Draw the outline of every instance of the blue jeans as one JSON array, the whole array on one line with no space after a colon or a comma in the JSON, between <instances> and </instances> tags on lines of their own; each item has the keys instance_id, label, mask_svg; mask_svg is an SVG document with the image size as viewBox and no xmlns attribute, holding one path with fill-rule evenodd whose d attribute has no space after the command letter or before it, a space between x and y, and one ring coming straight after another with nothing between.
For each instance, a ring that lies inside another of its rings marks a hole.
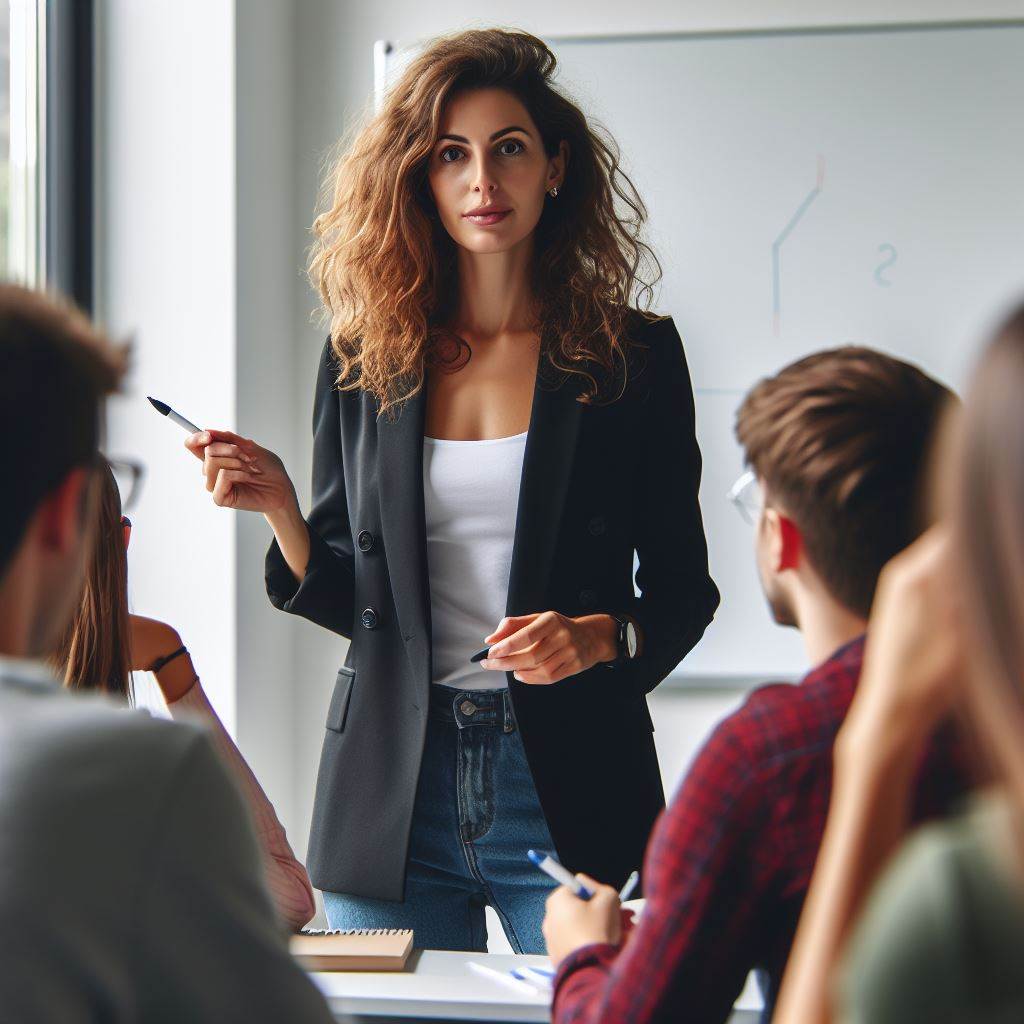
<instances>
[{"instance_id":1,"label":"blue jeans","mask_svg":"<svg viewBox=\"0 0 1024 1024\"><path fill-rule=\"evenodd\" d=\"M507 689L468 691L433 684L425 746L413 815L404 902L394 902L325 891L326 912L331 928L412 928L415 947L486 952L485 905L490 905L498 914L509 942L516 952L543 953L545 949L541 931L545 899L555 885L527 861L527 849L554 850L517 729Z\"/></svg>"}]
</instances>

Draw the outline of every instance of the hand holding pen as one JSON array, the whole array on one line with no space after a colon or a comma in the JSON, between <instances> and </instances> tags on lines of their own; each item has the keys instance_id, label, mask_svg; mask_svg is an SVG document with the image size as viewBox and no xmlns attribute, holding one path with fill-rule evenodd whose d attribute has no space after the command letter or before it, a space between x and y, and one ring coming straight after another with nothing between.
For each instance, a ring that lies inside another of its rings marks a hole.
<instances>
[{"instance_id":1,"label":"hand holding pen","mask_svg":"<svg viewBox=\"0 0 1024 1024\"><path fill-rule=\"evenodd\" d=\"M581 946L599 943L619 945L623 938L624 930L632 924L632 914L622 908L621 902L631 895L638 879L638 872L634 871L620 892L583 874L573 875L553 857L528 850L528 857L535 866L560 884L547 899L545 919L542 928L551 961L557 965L567 955Z\"/></svg>"},{"instance_id":2,"label":"hand holding pen","mask_svg":"<svg viewBox=\"0 0 1024 1024\"><path fill-rule=\"evenodd\" d=\"M149 401L156 410L186 431L185 447L202 462L206 486L217 506L272 514L296 501L294 487L283 464L276 454L253 441L226 430L203 429L160 400L150 397Z\"/></svg>"},{"instance_id":3,"label":"hand holding pen","mask_svg":"<svg viewBox=\"0 0 1024 1024\"><path fill-rule=\"evenodd\" d=\"M589 899L581 899L567 886L559 886L548 896L542 930L552 964L556 966L570 953L583 946L594 944L620 945L623 934L623 913L618 893L614 888L600 883L586 875L580 874L575 877L591 894Z\"/></svg>"},{"instance_id":4,"label":"hand holding pen","mask_svg":"<svg viewBox=\"0 0 1024 1024\"><path fill-rule=\"evenodd\" d=\"M203 463L202 474L217 506L262 513L273 530L282 554L297 581L301 581L306 573L310 552L309 532L299 506L294 487L282 462L274 452L230 431L202 429L160 400L150 397L149 401L156 410L189 433L184 445Z\"/></svg>"}]
</instances>

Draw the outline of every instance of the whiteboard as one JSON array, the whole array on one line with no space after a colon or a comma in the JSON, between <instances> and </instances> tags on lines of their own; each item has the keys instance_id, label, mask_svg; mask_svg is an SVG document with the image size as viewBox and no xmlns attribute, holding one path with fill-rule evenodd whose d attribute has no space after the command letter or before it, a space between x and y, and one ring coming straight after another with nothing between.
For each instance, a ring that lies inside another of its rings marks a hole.
<instances>
[{"instance_id":1,"label":"whiteboard","mask_svg":"<svg viewBox=\"0 0 1024 1024\"><path fill-rule=\"evenodd\" d=\"M798 677L808 668L798 634L773 625L761 592L752 555L753 531L724 498L744 466L733 436L734 415L745 391L757 380L810 351L845 343L868 344L911 360L954 387L962 385L984 333L1007 304L1024 292L1024 24L553 39L561 85L620 143L624 165L650 209L649 238L665 269L655 308L673 316L684 341L693 379L704 470L701 499L713 576L722 592L722 606L703 639L673 675L684 680L733 684ZM381 88L417 47L377 44L377 83ZM572 188L571 160L565 187Z\"/></svg>"}]
</instances>

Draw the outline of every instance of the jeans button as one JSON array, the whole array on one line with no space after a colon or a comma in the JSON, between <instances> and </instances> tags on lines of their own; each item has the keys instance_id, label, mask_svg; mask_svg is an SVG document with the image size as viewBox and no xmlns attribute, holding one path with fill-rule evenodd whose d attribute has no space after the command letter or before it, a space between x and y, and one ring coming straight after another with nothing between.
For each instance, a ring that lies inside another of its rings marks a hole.
<instances>
[{"instance_id":1,"label":"jeans button","mask_svg":"<svg viewBox=\"0 0 1024 1024\"><path fill-rule=\"evenodd\" d=\"M378 614L374 608L368 606L361 614L361 624L368 630L372 630L376 628L379 622Z\"/></svg>"},{"instance_id":2,"label":"jeans button","mask_svg":"<svg viewBox=\"0 0 1024 1024\"><path fill-rule=\"evenodd\" d=\"M468 699L463 701L459 706L461 712L467 716L472 716L478 708Z\"/></svg>"},{"instance_id":3,"label":"jeans button","mask_svg":"<svg viewBox=\"0 0 1024 1024\"><path fill-rule=\"evenodd\" d=\"M373 534L368 531L364 530L358 533L357 544L361 552L367 553L371 551L374 546L375 538Z\"/></svg>"}]
</instances>

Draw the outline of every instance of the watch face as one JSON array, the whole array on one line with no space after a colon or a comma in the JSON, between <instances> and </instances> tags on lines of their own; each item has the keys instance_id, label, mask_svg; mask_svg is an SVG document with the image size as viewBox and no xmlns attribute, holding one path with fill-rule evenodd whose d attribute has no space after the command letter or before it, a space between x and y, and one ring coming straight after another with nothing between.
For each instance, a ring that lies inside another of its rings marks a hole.
<instances>
[{"instance_id":1,"label":"watch face","mask_svg":"<svg viewBox=\"0 0 1024 1024\"><path fill-rule=\"evenodd\" d=\"M627 654L630 659L636 657L637 649L637 634L633 621L627 621L625 629L625 642Z\"/></svg>"}]
</instances>

